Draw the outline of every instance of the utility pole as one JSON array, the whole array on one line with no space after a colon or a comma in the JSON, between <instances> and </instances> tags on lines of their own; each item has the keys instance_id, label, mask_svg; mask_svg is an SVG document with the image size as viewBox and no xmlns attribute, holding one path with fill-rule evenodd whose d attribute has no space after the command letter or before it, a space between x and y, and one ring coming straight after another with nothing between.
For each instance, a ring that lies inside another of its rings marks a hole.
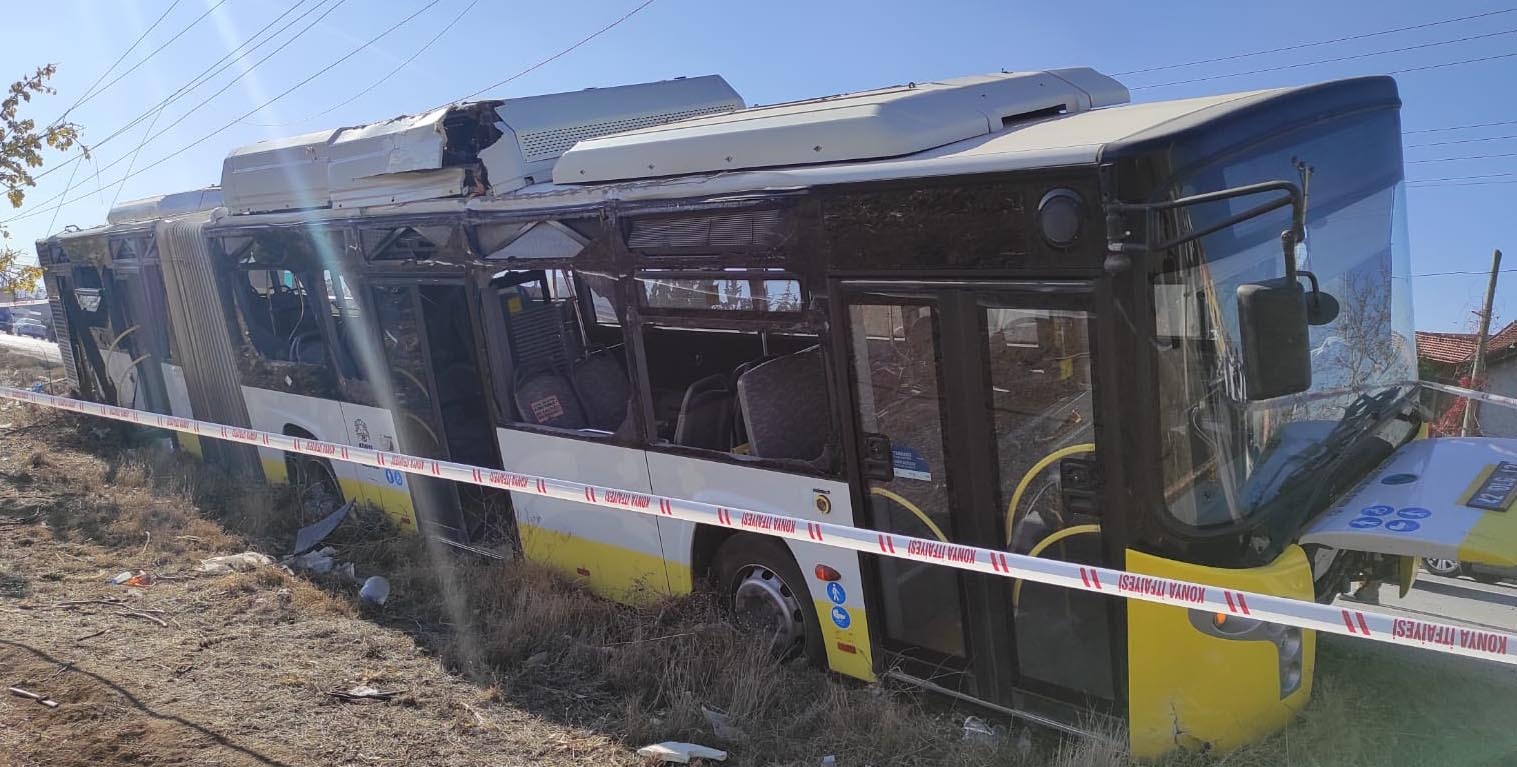
<instances>
[{"instance_id":1,"label":"utility pole","mask_svg":"<svg viewBox=\"0 0 1517 767\"><path fill-rule=\"evenodd\" d=\"M1494 297L1496 289L1502 253L1498 248L1494 253L1488 286L1483 309L1481 313L1475 352L1471 372L1471 388L1481 389L1479 381L1483 373L1488 334L1492 317ZM1479 404L1477 400L1471 399L1466 403L1460 432L1461 436L1469 436L1475 420L1475 414Z\"/></svg>"}]
</instances>

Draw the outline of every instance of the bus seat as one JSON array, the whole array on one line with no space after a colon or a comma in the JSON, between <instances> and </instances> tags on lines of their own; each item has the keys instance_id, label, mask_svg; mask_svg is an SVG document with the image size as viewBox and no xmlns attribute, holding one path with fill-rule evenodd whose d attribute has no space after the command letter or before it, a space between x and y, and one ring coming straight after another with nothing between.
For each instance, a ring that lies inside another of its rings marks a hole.
<instances>
[{"instance_id":1,"label":"bus seat","mask_svg":"<svg viewBox=\"0 0 1517 767\"><path fill-rule=\"evenodd\" d=\"M616 431L622 426L627 414L629 397L631 391L626 370L611 350L598 350L577 361L572 368L572 384L584 407L589 427L609 431Z\"/></svg>"},{"instance_id":2,"label":"bus seat","mask_svg":"<svg viewBox=\"0 0 1517 767\"><path fill-rule=\"evenodd\" d=\"M740 408L735 408L733 423L733 445L737 446L746 444L748 440L746 422ZM734 369L732 376L732 390L736 392L738 379L750 369L773 359L777 359L779 355L767 354L755 359L741 364Z\"/></svg>"},{"instance_id":3,"label":"bus seat","mask_svg":"<svg viewBox=\"0 0 1517 767\"><path fill-rule=\"evenodd\" d=\"M295 337L290 344L288 355L290 361L313 365L326 365L326 347L319 332L312 331Z\"/></svg>"},{"instance_id":4,"label":"bus seat","mask_svg":"<svg viewBox=\"0 0 1517 767\"><path fill-rule=\"evenodd\" d=\"M749 432L750 456L789 459L814 462L823 458L828 447L831 420L826 392L825 373L819 347L808 349L759 364L741 375L737 383L738 403Z\"/></svg>"},{"instance_id":5,"label":"bus seat","mask_svg":"<svg viewBox=\"0 0 1517 767\"><path fill-rule=\"evenodd\" d=\"M687 389L681 405L673 440L674 444L724 451L730 450L731 444L733 409L733 395L729 387L727 377L721 374L715 374L696 381Z\"/></svg>"},{"instance_id":6,"label":"bus seat","mask_svg":"<svg viewBox=\"0 0 1517 767\"><path fill-rule=\"evenodd\" d=\"M541 370L523 376L515 388L514 396L522 421L526 423L571 429L585 428L587 424L584 413L570 380L555 370Z\"/></svg>"}]
</instances>

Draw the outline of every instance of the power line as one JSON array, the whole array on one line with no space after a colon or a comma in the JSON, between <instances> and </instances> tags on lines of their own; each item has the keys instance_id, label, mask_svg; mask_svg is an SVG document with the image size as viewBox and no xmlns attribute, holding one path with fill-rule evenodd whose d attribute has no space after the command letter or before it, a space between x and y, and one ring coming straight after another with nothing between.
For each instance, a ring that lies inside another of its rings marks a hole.
<instances>
[{"instance_id":1,"label":"power line","mask_svg":"<svg viewBox=\"0 0 1517 767\"><path fill-rule=\"evenodd\" d=\"M92 152L116 138L215 77L248 54L260 48L313 12L328 0L318 0L317 4L242 54L238 52L308 0L297 0L293 5L211 65L190 81L99 141L90 146ZM37 174L34 179L40 179L81 159L84 155L82 149L80 154L71 159L50 167ZM267 57L250 66L232 82L239 80L264 61ZM296 37L311 28L308 24ZM94 174L98 177L99 167ZM58 198L54 197L43 202Z\"/></svg>"},{"instance_id":2,"label":"power line","mask_svg":"<svg viewBox=\"0 0 1517 767\"><path fill-rule=\"evenodd\" d=\"M1409 31L1424 29L1511 13L1517 10L1509 8L1477 14L1385 30L1346 36L1325 40L1245 53L1210 58L1116 73L1117 77L1161 71L1235 60L1375 37Z\"/></svg>"},{"instance_id":3,"label":"power line","mask_svg":"<svg viewBox=\"0 0 1517 767\"><path fill-rule=\"evenodd\" d=\"M1453 39L1400 47L1386 50L1356 54L1256 69L1242 72L1207 76L1169 82L1132 87L1130 90L1141 90L1187 84L1288 70L1330 63L1336 63L1453 44L1508 35L1517 34L1517 29L1512 29L1469 36ZM1399 73L1449 66L1458 63L1467 63L1506 57L1504 56L1493 56L1461 62L1451 62L1422 67L1418 67L1393 71Z\"/></svg>"},{"instance_id":4,"label":"power line","mask_svg":"<svg viewBox=\"0 0 1517 767\"><path fill-rule=\"evenodd\" d=\"M135 50L146 38L177 6L181 0L173 0L158 18L132 42L130 46L111 63L60 116L49 123L50 126L56 126L62 123L72 111L84 102L101 82Z\"/></svg>"},{"instance_id":5,"label":"power line","mask_svg":"<svg viewBox=\"0 0 1517 767\"><path fill-rule=\"evenodd\" d=\"M272 51L257 61L250 65L236 77L226 83L218 90L178 117L174 122L157 132L145 137L143 144L148 143L167 133L190 116L213 100L243 78L249 74L260 65L287 47L302 36L334 11L347 0L336 0L332 4L327 6L318 16ZM216 75L228 68L243 57L239 56L197 82L193 82L181 88L181 93L176 93L141 115L97 144L96 147L122 134L151 115L155 123L163 108L180 96L186 94ZM269 37L248 51L249 53L273 40L278 35L296 24L302 19L321 8L323 3L330 0L319 0L317 4L313 6ZM127 160L127 154L117 158L102 168L97 166L94 174L98 184L99 173L103 170L109 170ZM53 201L65 198L69 190L66 186L64 191L39 203L45 205ZM268 28L306 0L301 0L263 29ZM47 172L58 170L65 164L77 161L79 157L54 167ZM255 36L242 44L245 45L264 31L260 30ZM79 198L60 203L60 205L75 201ZM26 216L22 215L7 220L15 220ZM114 184L123 181L127 178L123 177ZM218 64L214 64L207 70L215 68ZM47 174L38 174L38 179ZM228 57L224 56L223 61Z\"/></svg>"},{"instance_id":6,"label":"power line","mask_svg":"<svg viewBox=\"0 0 1517 767\"><path fill-rule=\"evenodd\" d=\"M1517 125L1517 120L1506 120L1495 122L1461 125L1405 131L1403 131L1403 135L1440 132L1489 127L1494 127L1510 125Z\"/></svg>"},{"instance_id":7,"label":"power line","mask_svg":"<svg viewBox=\"0 0 1517 767\"><path fill-rule=\"evenodd\" d=\"M1454 276L1472 275L1487 276L1490 274L1490 270L1484 270L1480 271L1451 271L1428 273L1412 274L1407 276L1414 278L1427 277ZM1517 272L1517 269L1501 269L1497 273L1508 273Z\"/></svg>"},{"instance_id":8,"label":"power line","mask_svg":"<svg viewBox=\"0 0 1517 767\"><path fill-rule=\"evenodd\" d=\"M1501 140L1517 139L1517 135L1505 135L1501 136L1453 140L1406 145L1408 149L1455 145Z\"/></svg>"},{"instance_id":9,"label":"power line","mask_svg":"<svg viewBox=\"0 0 1517 767\"><path fill-rule=\"evenodd\" d=\"M151 169L235 126L242 120L279 100L320 76L330 71L350 58L406 24L437 4L441 0L432 0L415 12L357 46L341 57L320 69L268 100L233 119L219 128L159 158L143 168L129 173L105 186L113 186L123 183L132 177ZM44 213L51 209L44 208L11 217L0 223L8 223ZM67 205L84 198L78 197L58 202L59 206Z\"/></svg>"},{"instance_id":10,"label":"power line","mask_svg":"<svg viewBox=\"0 0 1517 767\"><path fill-rule=\"evenodd\" d=\"M1479 180L1498 178L1504 178L1517 176L1517 172L1504 172L1502 173L1480 175L1458 176L1424 179L1410 179L1406 183L1424 183Z\"/></svg>"},{"instance_id":11,"label":"power line","mask_svg":"<svg viewBox=\"0 0 1517 767\"><path fill-rule=\"evenodd\" d=\"M219 0L216 3L178 32L122 73L118 75L99 89L87 95L79 103L81 104L103 93L118 82L135 71L161 51L174 42L222 6L228 0Z\"/></svg>"},{"instance_id":12,"label":"power line","mask_svg":"<svg viewBox=\"0 0 1517 767\"><path fill-rule=\"evenodd\" d=\"M1431 70L1474 63L1479 63L1496 60L1500 60L1517 57L1517 52L1508 53L1460 60L1407 68L1390 70L1385 74L1401 74Z\"/></svg>"},{"instance_id":13,"label":"power line","mask_svg":"<svg viewBox=\"0 0 1517 767\"><path fill-rule=\"evenodd\" d=\"M1479 181L1448 183L1438 183L1408 184L1409 188L1416 189L1439 188L1483 186L1498 185L1505 185L1517 183L1517 179L1512 180L1498 181Z\"/></svg>"},{"instance_id":14,"label":"power line","mask_svg":"<svg viewBox=\"0 0 1517 767\"><path fill-rule=\"evenodd\" d=\"M620 25L655 2L655 0L646 0L622 16L584 38L564 49L506 78L449 103L467 101L495 88L505 85L575 50Z\"/></svg>"},{"instance_id":15,"label":"power line","mask_svg":"<svg viewBox=\"0 0 1517 767\"><path fill-rule=\"evenodd\" d=\"M1474 160L1493 159L1517 157L1517 152L1512 153L1504 153L1480 155L1470 155L1440 158L1411 160L1405 161L1408 164L1433 163Z\"/></svg>"},{"instance_id":16,"label":"power line","mask_svg":"<svg viewBox=\"0 0 1517 767\"><path fill-rule=\"evenodd\" d=\"M419 48L410 56L385 75L372 83L367 87L344 100L324 110L297 120L281 123L249 123L262 127L284 127L304 123L326 115L362 97L393 77L432 46L448 32L470 11L478 4L479 0L471 0L466 6L434 36Z\"/></svg>"}]
</instances>

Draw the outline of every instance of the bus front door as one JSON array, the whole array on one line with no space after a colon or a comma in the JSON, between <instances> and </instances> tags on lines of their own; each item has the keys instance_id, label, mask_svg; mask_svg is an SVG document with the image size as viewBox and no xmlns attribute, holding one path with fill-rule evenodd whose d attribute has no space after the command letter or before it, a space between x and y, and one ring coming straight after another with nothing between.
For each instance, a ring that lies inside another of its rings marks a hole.
<instances>
[{"instance_id":1,"label":"bus front door","mask_svg":"<svg viewBox=\"0 0 1517 767\"><path fill-rule=\"evenodd\" d=\"M849 390L857 423L848 453L861 486L862 517L871 528L944 543L925 550L950 555L949 545L962 544L1094 564L1108 563L1101 535L1091 353L1092 320L1088 283L999 284L842 282ZM949 692L1055 721L1068 721L1079 711L1108 709L1115 698L1115 606L1101 596L893 558L873 557L878 635L887 659L879 666Z\"/></svg>"}]
</instances>

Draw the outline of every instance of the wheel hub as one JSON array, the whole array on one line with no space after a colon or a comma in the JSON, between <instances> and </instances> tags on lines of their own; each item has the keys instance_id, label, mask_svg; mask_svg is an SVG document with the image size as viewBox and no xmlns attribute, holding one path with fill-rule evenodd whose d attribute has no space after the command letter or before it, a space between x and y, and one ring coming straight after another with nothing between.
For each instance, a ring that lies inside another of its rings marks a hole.
<instances>
[{"instance_id":1,"label":"wheel hub","mask_svg":"<svg viewBox=\"0 0 1517 767\"><path fill-rule=\"evenodd\" d=\"M740 575L734 591L734 609L740 620L758 631L772 634L772 643L778 649L788 649L804 640L805 626L801 606L794 593L774 571L760 565L750 565L740 569Z\"/></svg>"}]
</instances>

